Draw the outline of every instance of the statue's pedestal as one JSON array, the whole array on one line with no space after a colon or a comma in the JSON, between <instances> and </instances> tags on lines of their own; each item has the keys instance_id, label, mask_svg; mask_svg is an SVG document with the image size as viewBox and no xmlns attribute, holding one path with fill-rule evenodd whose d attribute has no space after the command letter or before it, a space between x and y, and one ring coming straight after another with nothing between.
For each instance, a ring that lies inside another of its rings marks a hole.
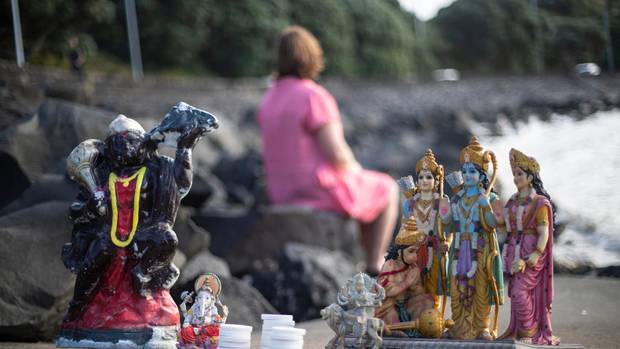
<instances>
[{"instance_id":1,"label":"statue's pedestal","mask_svg":"<svg viewBox=\"0 0 620 349\"><path fill-rule=\"evenodd\" d=\"M177 337L177 326L153 326L151 327L131 330L109 329L99 329L95 330L89 329L82 329L62 330L56 341L57 348L91 348L124 349L130 348L141 349L176 349Z\"/></svg>"},{"instance_id":2,"label":"statue's pedestal","mask_svg":"<svg viewBox=\"0 0 620 349\"><path fill-rule=\"evenodd\" d=\"M452 348L457 349L530 349L535 348L576 349L584 349L583 345L573 344L562 344L558 346L546 346L527 344L512 340L504 340L488 341L476 340L472 341L462 340L438 339L425 339L403 338L396 338L384 337L384 349L435 349L437 348L448 349ZM355 338L347 337L345 341L345 348L356 348L355 343Z\"/></svg>"},{"instance_id":3,"label":"statue's pedestal","mask_svg":"<svg viewBox=\"0 0 620 349\"><path fill-rule=\"evenodd\" d=\"M86 305L80 318L70 322L63 323L57 342L57 347L94 348L176 348L176 334L180 324L180 318L178 309L167 289L162 289L145 296L138 295L133 287L131 272L133 265L129 263L126 249L118 249L89 304Z\"/></svg>"}]
</instances>

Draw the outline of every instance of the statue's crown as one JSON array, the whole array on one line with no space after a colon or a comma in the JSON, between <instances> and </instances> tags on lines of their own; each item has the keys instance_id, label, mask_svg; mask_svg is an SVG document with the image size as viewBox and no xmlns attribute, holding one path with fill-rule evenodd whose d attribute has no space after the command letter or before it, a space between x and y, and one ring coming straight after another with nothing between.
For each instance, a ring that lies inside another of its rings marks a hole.
<instances>
[{"instance_id":1,"label":"statue's crown","mask_svg":"<svg viewBox=\"0 0 620 349\"><path fill-rule=\"evenodd\" d=\"M461 150L460 157L460 161L461 165L468 162L472 163L478 166L487 172L491 163L491 159L489 155L485 153L476 136L472 136L471 140L467 146Z\"/></svg>"},{"instance_id":2,"label":"statue's crown","mask_svg":"<svg viewBox=\"0 0 620 349\"><path fill-rule=\"evenodd\" d=\"M401 245L408 246L415 245L421 242L425 238L425 234L417 229L415 217L412 214L407 220L403 220L400 230L395 239L395 245Z\"/></svg>"},{"instance_id":3,"label":"statue's crown","mask_svg":"<svg viewBox=\"0 0 620 349\"><path fill-rule=\"evenodd\" d=\"M514 169L518 167L524 170L526 170L536 174L540 172L540 166L536 159L532 157L530 157L516 149L512 148L509 153L510 161L511 168Z\"/></svg>"},{"instance_id":4,"label":"statue's crown","mask_svg":"<svg viewBox=\"0 0 620 349\"><path fill-rule=\"evenodd\" d=\"M120 114L110 123L109 127L108 136L113 136L111 135L119 134L125 132L135 132L141 135L143 135L145 132L144 128L135 120L127 117L124 115Z\"/></svg>"},{"instance_id":5,"label":"statue's crown","mask_svg":"<svg viewBox=\"0 0 620 349\"><path fill-rule=\"evenodd\" d=\"M428 170L436 176L440 166L436 161L436 159L431 149L428 149L425 154L416 164L416 173L418 173L422 170Z\"/></svg>"}]
</instances>

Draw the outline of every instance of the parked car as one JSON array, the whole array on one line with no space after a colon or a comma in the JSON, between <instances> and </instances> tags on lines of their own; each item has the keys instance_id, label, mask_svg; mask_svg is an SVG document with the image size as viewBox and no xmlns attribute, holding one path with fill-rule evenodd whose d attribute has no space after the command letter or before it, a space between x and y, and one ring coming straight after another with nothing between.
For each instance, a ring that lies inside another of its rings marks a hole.
<instances>
[{"instance_id":1,"label":"parked car","mask_svg":"<svg viewBox=\"0 0 620 349\"><path fill-rule=\"evenodd\" d=\"M460 80L460 73L458 70L450 68L446 68L448 69L439 69L435 70L431 73L432 75L433 80L438 81L456 81Z\"/></svg>"},{"instance_id":2,"label":"parked car","mask_svg":"<svg viewBox=\"0 0 620 349\"><path fill-rule=\"evenodd\" d=\"M580 63L574 66L573 70L576 75L583 76L596 76L600 75L601 70L599 66L595 63L589 62L585 63Z\"/></svg>"}]
</instances>

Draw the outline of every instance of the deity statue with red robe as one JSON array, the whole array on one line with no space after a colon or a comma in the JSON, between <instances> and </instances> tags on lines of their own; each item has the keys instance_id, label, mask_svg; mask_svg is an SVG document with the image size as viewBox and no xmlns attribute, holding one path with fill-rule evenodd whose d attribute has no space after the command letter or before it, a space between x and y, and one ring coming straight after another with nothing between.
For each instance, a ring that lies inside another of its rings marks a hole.
<instances>
[{"instance_id":1,"label":"deity statue with red robe","mask_svg":"<svg viewBox=\"0 0 620 349\"><path fill-rule=\"evenodd\" d=\"M64 264L77 275L74 293L62 325L57 343L59 347L137 347L175 348L176 332L180 322L178 309L169 292L179 275L179 270L172 262L178 242L173 227L181 199L189 192L192 184L191 151L201 136L217 126L217 120L212 115L181 102L171 110L162 124L148 134L135 120L120 115L111 122L107 136L104 141L89 139L77 146L67 160L67 170L72 179L80 183L80 192L70 208L70 218L74 225L71 242L65 244L62 255ZM170 132L178 132L175 159L158 154L157 148ZM208 122L183 123L199 112L203 122L208 115Z\"/></svg>"}]
</instances>

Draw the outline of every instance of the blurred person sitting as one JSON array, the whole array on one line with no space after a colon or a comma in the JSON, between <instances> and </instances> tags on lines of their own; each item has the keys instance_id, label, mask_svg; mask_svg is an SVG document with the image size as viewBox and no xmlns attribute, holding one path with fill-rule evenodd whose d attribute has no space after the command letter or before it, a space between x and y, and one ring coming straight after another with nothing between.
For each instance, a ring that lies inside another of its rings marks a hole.
<instances>
[{"instance_id":1,"label":"blurred person sitting","mask_svg":"<svg viewBox=\"0 0 620 349\"><path fill-rule=\"evenodd\" d=\"M71 72L82 78L84 70L84 66L86 62L86 53L82 47L80 47L80 41L78 36L73 36L68 39L69 51L69 60L70 68Z\"/></svg>"},{"instance_id":2,"label":"blurred person sitting","mask_svg":"<svg viewBox=\"0 0 620 349\"><path fill-rule=\"evenodd\" d=\"M395 181L386 174L363 169L357 161L345 139L339 109L333 96L324 88L314 81L324 67L322 50L318 41L310 32L298 25L284 28L278 39L276 53L276 79L265 95L258 112L258 117L264 149L263 158L266 172L268 192L273 203L303 206L333 212L354 218L360 223L362 244L366 254L366 271L372 275L377 275L384 261L383 257L388 247L398 216L398 190Z\"/></svg>"}]
</instances>

